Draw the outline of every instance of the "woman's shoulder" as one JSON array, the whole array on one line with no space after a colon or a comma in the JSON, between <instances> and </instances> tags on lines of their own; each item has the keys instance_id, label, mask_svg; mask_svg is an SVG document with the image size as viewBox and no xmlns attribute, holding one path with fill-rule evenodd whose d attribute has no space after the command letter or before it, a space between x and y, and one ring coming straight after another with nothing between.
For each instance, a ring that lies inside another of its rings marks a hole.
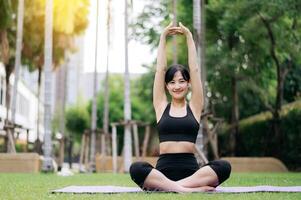
<instances>
[{"instance_id":1,"label":"woman's shoulder","mask_svg":"<svg viewBox=\"0 0 301 200\"><path fill-rule=\"evenodd\" d=\"M198 121L197 122L201 121L196 119L199 119L201 118L201 113L202 111L198 109L195 108L193 104L192 105L190 101L187 106L189 111L193 114L194 118Z\"/></svg>"}]
</instances>

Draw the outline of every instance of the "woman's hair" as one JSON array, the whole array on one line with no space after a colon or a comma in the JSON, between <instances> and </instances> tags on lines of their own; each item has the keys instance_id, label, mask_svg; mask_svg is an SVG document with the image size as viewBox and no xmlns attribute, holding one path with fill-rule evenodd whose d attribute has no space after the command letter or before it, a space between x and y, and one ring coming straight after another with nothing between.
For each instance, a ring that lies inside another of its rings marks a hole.
<instances>
[{"instance_id":1,"label":"woman's hair","mask_svg":"<svg viewBox=\"0 0 301 200\"><path fill-rule=\"evenodd\" d=\"M184 80L189 81L190 79L190 75L188 70L182 65L178 64L173 64L175 65L171 65L168 69L165 74L165 82L166 84L173 80L174 75L177 71L181 71L180 72L182 75L184 79Z\"/></svg>"}]
</instances>

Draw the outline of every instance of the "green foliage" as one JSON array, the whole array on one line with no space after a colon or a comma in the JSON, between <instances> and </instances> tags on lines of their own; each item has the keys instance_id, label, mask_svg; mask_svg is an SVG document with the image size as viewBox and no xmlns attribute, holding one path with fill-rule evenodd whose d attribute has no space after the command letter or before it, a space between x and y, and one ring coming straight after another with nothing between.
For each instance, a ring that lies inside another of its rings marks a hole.
<instances>
[{"instance_id":1,"label":"green foliage","mask_svg":"<svg viewBox=\"0 0 301 200\"><path fill-rule=\"evenodd\" d=\"M289 163L289 166L294 169L301 170L300 164L301 156L301 148L300 144L301 138L301 109L293 109L293 110L289 112L287 116L282 118L281 127L283 132L285 133L285 137L283 142L281 145L282 149L283 149L281 157L285 163Z\"/></svg>"},{"instance_id":2,"label":"green foliage","mask_svg":"<svg viewBox=\"0 0 301 200\"><path fill-rule=\"evenodd\" d=\"M133 93L132 91L133 117L135 119L140 120L144 122L148 122L155 125L156 121L153 107L152 100L153 96L152 91L154 76L154 71L150 71L152 72L144 74L142 76L133 81L132 80L132 85Z\"/></svg>"},{"instance_id":3,"label":"green foliage","mask_svg":"<svg viewBox=\"0 0 301 200\"><path fill-rule=\"evenodd\" d=\"M300 6L300 1L245 1L232 1L230 5L228 1L222 0L213 0L208 3L206 7L206 62L209 84L208 90L211 94L210 101L216 114L225 118L230 123L233 101L231 80L235 78L238 84L239 106L239 117L244 118L267 109L268 108L275 108L275 104L278 91L277 88L279 75L277 71L275 60L271 53L271 48L273 47L278 61L281 66L281 70L291 70L290 63L296 68L300 68L300 55L296 52L300 52L300 40L296 38L301 35L299 24L301 17L297 10ZM298 74L296 69L287 77L284 90L285 98L289 103L296 99L299 94L298 89L300 73ZM269 22L275 43L274 47L271 43L271 36L265 24L263 19Z\"/></svg>"},{"instance_id":4,"label":"green foliage","mask_svg":"<svg viewBox=\"0 0 301 200\"><path fill-rule=\"evenodd\" d=\"M15 12L16 14L17 6L17 1L15 0L0 0L0 33L3 34L7 33L7 36L0 39L1 46L0 53L0 61L7 65L5 69L8 76L8 78L13 70L16 41L16 28L17 22ZM8 50L8 55L2 55L1 56L2 52L7 52ZM8 47L5 45L6 41L6 39L8 43Z\"/></svg>"},{"instance_id":5,"label":"green foliage","mask_svg":"<svg viewBox=\"0 0 301 200\"><path fill-rule=\"evenodd\" d=\"M301 75L300 77L301 71L301 66L293 65L293 69L289 72L286 78L284 85L284 98L287 102L291 102L297 100L301 98Z\"/></svg>"},{"instance_id":6,"label":"green foliage","mask_svg":"<svg viewBox=\"0 0 301 200\"><path fill-rule=\"evenodd\" d=\"M281 72L289 71L284 83L283 100L282 104L300 99L301 58L300 54L301 48L300 40L301 36L301 17L300 13L301 5L300 0L235 0L230 2L226 0L211 0L205 2L205 22L206 26L205 35L205 57L207 76L207 95L211 110L215 116L224 118L226 122L231 122L234 104L233 82L236 82L238 97L239 117L242 119L264 111L279 110L277 106L277 95L281 94L278 89ZM248 134L239 134L237 149L242 151L246 155L258 156L259 155L272 155L271 144L278 146L283 144L278 144L273 140L272 123L277 123L272 118L271 111L260 121L253 121L249 124L240 126L243 132ZM158 46L159 36L163 28L171 21L172 1L152 1L144 9L137 21L137 38L155 48ZM181 21L192 30L192 1L179 1L177 3L178 21ZM187 59L186 46L181 37L178 37L178 57L179 63L185 64ZM285 138L288 134L284 126L288 117L294 124L294 116L283 114L281 125ZM171 43L168 39L167 57L170 64L172 56ZM227 153L227 141L221 146L223 155ZM287 161L292 169L296 167L293 160ZM298 129L292 137L298 142ZM297 153L288 153L295 156ZM288 155L287 159L294 156ZM153 24L155 20L159 24ZM272 48L276 55L272 54ZM281 159L285 159L284 153ZM268 28L266 22L270 23ZM295 124L299 120L295 119ZM154 73L150 70L150 74Z\"/></svg>"},{"instance_id":7,"label":"green foliage","mask_svg":"<svg viewBox=\"0 0 301 200\"><path fill-rule=\"evenodd\" d=\"M206 37L207 43L206 58L207 74L209 82L209 86L208 90L212 93L210 100L217 114L226 118L229 122L231 118L231 110L233 106L233 95L232 91L233 87L232 82L235 78L238 88L239 102L243 109L240 109L240 116L245 117L258 112L264 108L263 101L268 104L269 100L265 99L266 95L266 91L264 85L272 86L269 75L272 73L271 68L267 67L264 64L253 62L261 60L256 57L253 60L253 52L255 56L263 56L268 46L264 45L265 48L258 49L258 45L249 42L249 38L248 34L254 38L261 37L263 30L258 27L258 23L254 23L252 10L256 7L249 6L246 2L240 1L236 1L229 5L226 1L212 1L206 6L207 22ZM257 29L255 33L250 29ZM248 106L251 103L252 107ZM273 90L272 94L275 94ZM248 102L250 100L254 102Z\"/></svg>"},{"instance_id":8,"label":"green foliage","mask_svg":"<svg viewBox=\"0 0 301 200\"><path fill-rule=\"evenodd\" d=\"M142 42L150 45L154 49L158 46L159 42L160 35L164 27L166 27L172 20L172 5L171 0L167 1L151 1L149 0L141 13L134 23L132 23L136 25L130 25L135 29L135 33L133 37ZM192 0L177 0L177 21L181 22L191 30L193 30L192 25ZM187 57L187 50L186 41L183 36L177 36L177 50L178 62L186 66L188 62ZM173 51L171 43L172 43L171 37L167 39L167 57L168 63L172 64L172 59Z\"/></svg>"},{"instance_id":9,"label":"green foliage","mask_svg":"<svg viewBox=\"0 0 301 200\"><path fill-rule=\"evenodd\" d=\"M78 35L82 34L88 25L88 9L89 3L87 0L83 0L72 2L67 1L61 2L63 1L54 0L53 5L53 63L55 68L64 61L66 52L75 52L75 47L73 43L73 38ZM27 65L31 71L32 70L42 68L44 61L44 43L45 21L45 1L41 0L36 0L32 2L25 1L24 15L23 48L22 54L23 63Z\"/></svg>"},{"instance_id":10,"label":"green foliage","mask_svg":"<svg viewBox=\"0 0 301 200\"><path fill-rule=\"evenodd\" d=\"M282 138L282 142L280 144L275 141L272 130L272 117L270 113L265 113L243 120L239 124L239 128L238 143L236 151L236 156L272 156L275 149L275 147L281 149L281 153L279 159L283 161L287 165L290 170L296 170L300 171L301 148L299 144L301 140L301 105L299 101L293 104L286 107L281 114L281 129L284 134L284 138ZM221 155L224 156L229 153L228 145L229 141L229 129L219 136L219 143L222 148Z\"/></svg>"},{"instance_id":11,"label":"green foliage","mask_svg":"<svg viewBox=\"0 0 301 200\"><path fill-rule=\"evenodd\" d=\"M83 135L84 130L89 128L90 123L90 116L87 110L87 106L83 104L84 105L76 105L68 108L65 115L66 119L66 127L69 132L78 136L80 136L82 133Z\"/></svg>"},{"instance_id":12,"label":"green foliage","mask_svg":"<svg viewBox=\"0 0 301 200\"><path fill-rule=\"evenodd\" d=\"M131 100L132 116L132 120L135 120L155 124L155 115L153 110L152 99L152 90L153 74L149 73L133 79L131 79ZM109 123L115 122L119 122L124 121L124 113L123 109L124 105L124 82L123 75L117 74L110 74L109 77ZM101 129L103 126L104 99L104 88L101 88L98 94L97 99L97 127ZM118 147L121 152L123 143L123 127L117 127L118 139ZM92 101L90 101L86 109L90 117L91 115ZM105 85L102 82L101 85ZM138 132L142 133L141 131Z\"/></svg>"},{"instance_id":13,"label":"green foliage","mask_svg":"<svg viewBox=\"0 0 301 200\"><path fill-rule=\"evenodd\" d=\"M109 78L109 108L109 123L113 122L117 122L123 119L123 94L124 96L123 89L123 80L121 75L110 75ZM104 88L101 88L97 96L97 125L98 129L103 127L103 122L104 102ZM88 105L88 111L90 116L91 116L92 110L92 101L90 101ZM105 85L102 82L101 85Z\"/></svg>"},{"instance_id":14,"label":"green foliage","mask_svg":"<svg viewBox=\"0 0 301 200\"><path fill-rule=\"evenodd\" d=\"M12 25L13 19L13 13L11 4L11 0L0 0L0 30L2 30L7 28Z\"/></svg>"},{"instance_id":15,"label":"green foliage","mask_svg":"<svg viewBox=\"0 0 301 200\"><path fill-rule=\"evenodd\" d=\"M153 74L146 74L131 80L131 99L132 115L132 119L145 122L154 122L155 120L152 103L152 88ZM123 107L124 105L124 80L122 75L113 74L109 76L109 122L116 122L123 121L124 117ZM102 129L103 125L104 99L104 88L101 88L98 94L97 101L97 127ZM89 102L88 108L88 112L91 113L92 102Z\"/></svg>"},{"instance_id":16,"label":"green foliage","mask_svg":"<svg viewBox=\"0 0 301 200\"><path fill-rule=\"evenodd\" d=\"M274 106L276 97L277 77L275 62L271 55L271 42L266 28L261 18L261 16L273 22L271 26L276 40L275 51L282 68L290 70L286 79L284 87L284 98L288 103L300 98L300 65L301 61L300 50L300 43L301 33L300 29L301 19L298 9L300 9L300 1L268 0L236 0L231 2L224 0L211 0L206 2L206 40L205 44L206 62L209 99L215 116L223 117L227 122L231 122L231 114L233 106L232 83L233 78L238 82L239 108L240 118L245 118L267 110L267 106ZM172 12L171 1L148 0L146 5L138 18L133 21L135 32L133 37L149 45L154 49L158 46L159 36L163 29L172 19ZM153 64L148 73L131 82L132 119L150 122L155 126L155 117L152 104L152 88L154 73ZM249 155L266 155L271 153L266 142L274 136L271 132L271 118L266 118L262 121L253 121L248 125L242 127L242 131L251 132L253 134L244 141L251 141L243 144L239 148ZM123 76L110 75L110 122L123 121ZM178 21L182 22L192 30L192 12L193 0L177 0L177 7ZM187 50L184 37L177 37L179 63L187 64ZM97 105L98 127L102 128L103 114L103 89L98 96ZM167 50L168 63L171 63L172 54L170 37ZM249 149L256 144L263 145L256 149ZM293 65L291 70L288 65L291 61ZM91 103L87 108L91 114ZM240 142L245 138L238 138ZM222 144L222 148L227 146Z\"/></svg>"}]
</instances>

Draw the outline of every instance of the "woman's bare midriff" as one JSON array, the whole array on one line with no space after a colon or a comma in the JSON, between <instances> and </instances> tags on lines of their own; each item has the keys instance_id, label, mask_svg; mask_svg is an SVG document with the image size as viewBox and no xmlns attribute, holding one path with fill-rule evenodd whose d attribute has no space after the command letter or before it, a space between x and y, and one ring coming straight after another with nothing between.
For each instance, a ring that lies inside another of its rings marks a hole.
<instances>
[{"instance_id":1,"label":"woman's bare midriff","mask_svg":"<svg viewBox=\"0 0 301 200\"><path fill-rule=\"evenodd\" d=\"M159 147L160 149L160 154L173 153L194 153L195 151L195 144L191 142L179 141L169 141L167 142L161 142Z\"/></svg>"}]
</instances>

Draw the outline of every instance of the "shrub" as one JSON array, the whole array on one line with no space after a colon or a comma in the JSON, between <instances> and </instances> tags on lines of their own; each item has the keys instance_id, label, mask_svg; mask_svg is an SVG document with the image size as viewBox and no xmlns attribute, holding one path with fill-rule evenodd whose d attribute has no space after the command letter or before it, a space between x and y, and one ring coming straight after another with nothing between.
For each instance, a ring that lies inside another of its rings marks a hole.
<instances>
[{"instance_id":1,"label":"shrub","mask_svg":"<svg viewBox=\"0 0 301 200\"><path fill-rule=\"evenodd\" d=\"M281 116L281 130L283 134L283 140L278 144L273 138L274 136L272 126L272 119L268 118L263 120L261 119L257 121L253 119L252 123L240 123L239 128L239 133L237 137L236 154L238 156L273 156L274 149L279 148L281 153L277 156L280 160L284 162L287 167L291 170L301 171L301 147L300 143L301 139L301 109L295 108L290 110ZM219 135L219 145L221 150L220 152L221 156L225 156L229 155L229 149L227 144L229 143L229 130L226 130L225 132Z\"/></svg>"}]
</instances>

